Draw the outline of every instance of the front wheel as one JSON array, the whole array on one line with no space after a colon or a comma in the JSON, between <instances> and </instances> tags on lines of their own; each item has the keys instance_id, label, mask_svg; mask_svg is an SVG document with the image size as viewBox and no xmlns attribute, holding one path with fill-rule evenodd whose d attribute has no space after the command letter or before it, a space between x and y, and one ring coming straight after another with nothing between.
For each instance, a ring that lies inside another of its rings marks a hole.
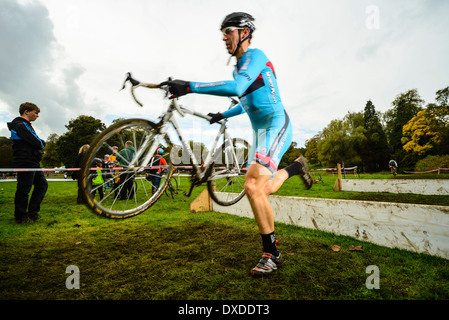
<instances>
[{"instance_id":1,"label":"front wheel","mask_svg":"<svg viewBox=\"0 0 449 320\"><path fill-rule=\"evenodd\" d=\"M101 132L91 143L89 150L83 157L80 172L80 186L87 205L97 214L111 218L127 218L141 213L148 209L160 198L172 177L173 169L169 156L171 144L167 136L161 137L157 125L144 119L126 119L118 122ZM162 156L165 160L166 164L154 161L150 152L155 152L157 147L165 150ZM105 164L104 159L106 154L115 156L116 160ZM120 152L126 148L127 142L131 142L132 148L128 148L128 152ZM107 192L96 192L102 190L107 186ZM154 145L159 138L158 146Z\"/></svg>"},{"instance_id":2,"label":"front wheel","mask_svg":"<svg viewBox=\"0 0 449 320\"><path fill-rule=\"evenodd\" d=\"M245 177L248 167L248 160L250 147L248 142L242 139L235 138L225 141L222 146L215 151L214 158L215 164L214 169L211 175L208 179L207 184L208 190L211 197L217 204L224 206L229 206L235 204L245 196L244 183Z\"/></svg>"}]
</instances>

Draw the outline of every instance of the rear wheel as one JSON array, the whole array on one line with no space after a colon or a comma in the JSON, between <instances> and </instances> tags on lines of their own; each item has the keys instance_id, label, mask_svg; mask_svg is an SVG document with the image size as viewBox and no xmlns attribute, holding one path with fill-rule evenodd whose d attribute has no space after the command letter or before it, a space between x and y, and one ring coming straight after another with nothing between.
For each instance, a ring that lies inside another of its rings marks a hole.
<instances>
[{"instance_id":1,"label":"rear wheel","mask_svg":"<svg viewBox=\"0 0 449 320\"><path fill-rule=\"evenodd\" d=\"M245 175L248 168L249 145L247 141L237 138L231 140L225 141L222 146L217 149L214 156L215 164L213 172L209 178L207 184L208 190L211 197L217 204L224 206L233 205L243 198L245 194L244 185Z\"/></svg>"},{"instance_id":2,"label":"rear wheel","mask_svg":"<svg viewBox=\"0 0 449 320\"><path fill-rule=\"evenodd\" d=\"M144 159L148 156L153 143L160 135L157 126L152 122L142 119L126 119L118 122L101 132L91 144L87 154L83 156L83 160L80 170L80 184L82 192L88 206L97 214L111 218L127 218L142 213L153 205L164 192L173 173L173 167L168 156L171 146L167 136L163 137L159 145L164 151L163 157L168 165L144 163ZM126 141L131 141L135 151L132 158L125 159L116 153L117 160L108 167L98 165L100 159L104 159L105 154L114 154L113 146L117 146L119 151L124 149ZM107 190L100 199L99 188L103 190L106 185ZM102 179L97 178L100 173Z\"/></svg>"}]
</instances>

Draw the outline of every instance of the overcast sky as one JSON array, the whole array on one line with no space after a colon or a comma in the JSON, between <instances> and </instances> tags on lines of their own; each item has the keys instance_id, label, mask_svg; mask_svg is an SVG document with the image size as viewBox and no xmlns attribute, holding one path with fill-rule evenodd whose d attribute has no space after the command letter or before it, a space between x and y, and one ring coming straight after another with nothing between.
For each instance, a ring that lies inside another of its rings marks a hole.
<instances>
[{"instance_id":1,"label":"overcast sky","mask_svg":"<svg viewBox=\"0 0 449 320\"><path fill-rule=\"evenodd\" d=\"M377 110L383 112L389 109L396 95L415 88L427 104L434 101L436 91L449 86L449 1L441 0L317 0L244 0L214 1L210 0L0 0L0 136L10 136L5 123L17 116L20 103L27 101L36 103L41 109L40 117L33 125L41 138L45 139L52 133L63 134L69 121L81 115L91 115L109 125L116 117L139 117L155 119L166 106L161 91L140 89L137 94L144 104L143 109L134 103L128 91L120 91L126 72L131 71L139 81L159 83L170 77L193 81L215 81L232 79L233 63L226 65L228 59L219 26L225 15L235 11L246 11L255 17L256 30L251 45L264 51L275 66L282 100L293 122L294 140L302 147L305 141L323 129L331 120L344 117L348 111L361 112L370 98ZM203 113L225 111L229 104L228 98L192 94L181 98L180 103ZM199 133L205 139L210 136L211 129L207 123L187 118L182 120L186 134ZM232 118L230 125L234 130L243 129L236 134L249 140L250 124L247 115Z\"/></svg>"}]
</instances>

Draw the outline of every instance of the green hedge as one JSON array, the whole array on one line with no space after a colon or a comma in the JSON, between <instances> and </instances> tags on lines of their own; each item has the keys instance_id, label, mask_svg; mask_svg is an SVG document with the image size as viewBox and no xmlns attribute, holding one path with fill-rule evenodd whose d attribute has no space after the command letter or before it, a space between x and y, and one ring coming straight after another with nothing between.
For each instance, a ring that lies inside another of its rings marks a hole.
<instances>
[{"instance_id":1,"label":"green hedge","mask_svg":"<svg viewBox=\"0 0 449 320\"><path fill-rule=\"evenodd\" d=\"M416 172L417 171L427 171L436 169L441 168L449 168L449 155L444 155L440 156L427 156L427 157L423 159L418 161L415 167Z\"/></svg>"}]
</instances>

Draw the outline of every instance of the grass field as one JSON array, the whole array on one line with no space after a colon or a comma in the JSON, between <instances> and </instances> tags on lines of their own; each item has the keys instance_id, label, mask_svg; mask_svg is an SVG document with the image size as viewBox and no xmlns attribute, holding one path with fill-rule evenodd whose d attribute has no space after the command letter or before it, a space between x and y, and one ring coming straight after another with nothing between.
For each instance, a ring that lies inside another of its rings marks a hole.
<instances>
[{"instance_id":1,"label":"grass field","mask_svg":"<svg viewBox=\"0 0 449 320\"><path fill-rule=\"evenodd\" d=\"M0 299L39 300L296 300L449 300L449 260L397 249L390 249L347 237L276 223L276 230L284 260L283 268L270 278L253 279L248 272L259 260L261 252L260 236L253 220L214 212L190 213L189 204L205 187L197 188L190 199L180 194L173 200L165 195L149 210L137 216L123 220L108 219L95 215L84 206L76 204L76 182L49 182L49 189L42 205L40 220L32 224L17 225L13 221L15 182L1 182L0 187ZM284 195L423 203L449 206L449 197L332 192L336 176L323 174L323 182L316 183L311 190L304 191L297 178L288 180L277 194ZM66 281L70 274L66 273L66 267L76 265L80 273L80 289L67 290ZM365 282L370 275L366 270L371 264L379 267L380 289L368 289ZM363 246L363 251L349 251L350 245ZM181 190L188 190L187 180L181 179ZM343 249L337 253L331 250L332 245L338 245Z\"/></svg>"}]
</instances>

